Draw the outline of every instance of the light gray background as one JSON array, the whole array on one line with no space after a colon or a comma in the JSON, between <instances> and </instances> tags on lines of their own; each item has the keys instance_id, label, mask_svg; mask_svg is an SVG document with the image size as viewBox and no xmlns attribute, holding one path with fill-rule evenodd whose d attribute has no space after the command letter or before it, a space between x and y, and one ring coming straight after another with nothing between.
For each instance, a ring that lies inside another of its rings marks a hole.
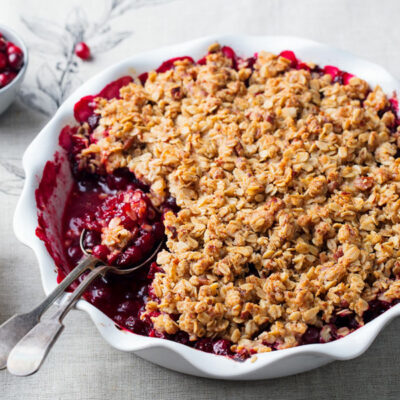
<instances>
[{"instance_id":1,"label":"light gray background","mask_svg":"<svg viewBox=\"0 0 400 400\"><path fill-rule=\"evenodd\" d=\"M0 400L27 399L181 399L320 399L400 399L400 320L394 321L377 339L368 351L356 360L334 363L314 371L296 376L269 381L249 382L229 382L200 379L172 372L146 362L133 355L119 352L109 347L101 338L86 314L74 310L65 321L66 329L39 373L29 378L16 378L0 370ZM343 49L382 65L396 76L400 78L400 0L222 0L166 1L157 5L147 4L143 7L134 7L112 22L114 28L132 30L133 34L114 49L98 55L91 63L79 64L79 77L84 80L103 68L129 54L213 33L237 33L283 35L296 35L321 41ZM18 177L21 156L26 147L49 118L29 109L18 100L0 119L0 322L17 312L26 310L43 298L37 263L32 252L17 241L12 230L12 217L22 182ZM93 22L97 19L106 0L95 1L49 0L32 1L0 0L0 23L5 23L21 33L32 48L31 60L24 87L35 85L38 66L46 56L40 55L35 44L39 43L21 22L21 14L34 20L38 17L49 19L62 24L68 11L76 4L82 5ZM147 1L132 0L136 6Z\"/></svg>"}]
</instances>

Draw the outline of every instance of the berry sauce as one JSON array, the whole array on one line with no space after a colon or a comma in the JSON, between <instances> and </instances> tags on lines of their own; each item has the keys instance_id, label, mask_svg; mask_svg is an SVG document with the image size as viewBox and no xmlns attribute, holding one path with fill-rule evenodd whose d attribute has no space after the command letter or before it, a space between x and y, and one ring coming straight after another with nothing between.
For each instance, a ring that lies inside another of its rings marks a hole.
<instances>
[{"instance_id":1,"label":"berry sauce","mask_svg":"<svg viewBox=\"0 0 400 400\"><path fill-rule=\"evenodd\" d=\"M60 280L75 267L83 255L79 245L79 240L82 229L88 230L84 240L85 247L91 249L94 255L102 259L109 264L125 267L138 264L146 259L164 235L161 216L152 206L141 185L128 170L120 170L111 175L102 176L94 175L87 175L77 176L67 201L63 216L62 231L65 255L67 262L59 272ZM139 334L148 335L151 328L151 323L142 322L139 317L149 296L149 285L152 281L148 277L150 271L154 271L157 266L154 262L154 266L148 265L128 276L117 276L111 274L96 280L86 292L84 296L91 303L100 309L122 327ZM112 254L106 246L100 244L101 229L114 217L118 217L124 227L135 233L124 251L118 254Z\"/></svg>"},{"instance_id":2,"label":"berry sauce","mask_svg":"<svg viewBox=\"0 0 400 400\"><path fill-rule=\"evenodd\" d=\"M80 234L84 228L88 231L83 244L95 255L109 264L125 267L136 265L144 261L164 238L163 213L168 210L175 212L179 210L173 198L169 197L159 209L155 209L147 195L149 188L141 182L127 169L116 170L113 174L89 173L80 169L76 162L76 155L92 142L91 136L87 138L77 135L77 127L65 126L60 134L59 141L61 147L65 149L68 156L74 180L72 188L67 199L62 218L62 255L54 250L43 216L58 179L60 160L57 152L54 161L47 162L36 196L39 213L39 224L36 233L45 243L58 268L58 280L62 281L67 274L75 267L83 255L79 245ZM202 338L196 341L190 341L188 336L183 330L173 335L156 332L150 317L159 315L158 311L144 317L145 306L149 299L157 301L151 287L155 272L163 272L154 261L128 276L107 275L94 281L84 295L85 299L98 308L113 320L118 328L146 336L163 338L181 343L202 351L230 357L240 361L247 358L253 353L245 351L234 355L231 350L232 343L225 339ZM120 97L119 89L134 80L129 76L124 76L108 85L98 94L84 97L75 104L74 111L75 119L80 123L87 122L91 132L98 126L99 115L95 113L97 96L109 99ZM304 69L314 73L331 75L333 83L348 84L353 75L333 66L315 67L311 70L309 66L298 59L292 51L286 50L279 54L289 60L292 69ZM113 251L101 243L102 232L112 219L118 217L120 225L132 234L123 250ZM347 328L350 332L360 327L353 312L335 314L326 326L330 333L327 342L341 338L338 329ZM257 53L252 57L244 59L237 56L232 48L225 46L220 49L232 62L232 67L236 69L244 67L252 68L257 59ZM399 302L391 304L374 299L363 317L365 324ZM300 339L300 344L324 343L321 327L310 326ZM175 61L187 60L196 63L191 57L184 56L170 59L162 63L156 72L164 72L174 68ZM10 66L10 60L3 61L2 39L0 34L0 66L7 61ZM391 100L391 108L396 114L398 105L397 100L394 96ZM145 72L138 76L143 86L149 75ZM201 65L206 64L206 56L196 62ZM279 342L270 346L276 350L279 346ZM70 286L72 290L77 286L76 282Z\"/></svg>"}]
</instances>

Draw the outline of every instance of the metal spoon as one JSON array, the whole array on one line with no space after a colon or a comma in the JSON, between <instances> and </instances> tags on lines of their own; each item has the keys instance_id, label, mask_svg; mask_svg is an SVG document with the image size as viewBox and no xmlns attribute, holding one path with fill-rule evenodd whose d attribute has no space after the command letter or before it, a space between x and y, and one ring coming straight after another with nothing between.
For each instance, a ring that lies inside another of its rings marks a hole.
<instances>
[{"instance_id":1,"label":"metal spoon","mask_svg":"<svg viewBox=\"0 0 400 400\"><path fill-rule=\"evenodd\" d=\"M0 369L4 369L7 364L7 359L11 350L20 340L27 333L39 322L41 316L65 291L74 281L86 271L93 268L102 261L86 252L84 252L84 256L79 263L50 294L38 306L28 313L16 314L6 321L0 326ZM84 230L81 235L80 242L81 248L83 248L83 242Z\"/></svg>"},{"instance_id":2,"label":"metal spoon","mask_svg":"<svg viewBox=\"0 0 400 400\"><path fill-rule=\"evenodd\" d=\"M57 306L51 316L35 324L15 346L9 354L7 362L7 368L11 374L21 376L27 376L37 372L64 327L62 321L67 314L81 296L92 281L99 276L110 272L119 275L124 275L132 273L150 262L156 255L162 246L164 241L160 241L157 247L151 255L142 263L134 267L127 269L123 269L118 267L103 265L93 269L70 295L65 302ZM91 257L96 260L94 266L99 264L100 260L92 256L84 249L83 242L84 230L81 235L81 248L88 260Z\"/></svg>"}]
</instances>

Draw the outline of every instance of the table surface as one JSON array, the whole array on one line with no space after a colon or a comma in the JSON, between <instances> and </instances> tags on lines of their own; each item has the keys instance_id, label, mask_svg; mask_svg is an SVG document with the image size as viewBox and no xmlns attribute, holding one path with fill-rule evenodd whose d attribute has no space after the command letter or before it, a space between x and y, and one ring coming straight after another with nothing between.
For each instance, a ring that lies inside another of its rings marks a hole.
<instances>
[{"instance_id":1,"label":"table surface","mask_svg":"<svg viewBox=\"0 0 400 400\"><path fill-rule=\"evenodd\" d=\"M19 98L0 119L0 322L44 298L37 263L32 251L17 241L12 230L12 217L23 182L21 159L23 152L69 92L98 71L130 54L210 34L237 33L264 35L294 35L314 39L343 49L382 65L400 78L400 24L400 2L396 0L301 0L128 0L56 1L0 0L0 21L22 34L30 49L30 64ZM393 321L384 331L365 354L354 360L334 363L313 371L295 376L268 381L248 382L213 381L179 374L151 364L131 354L119 352L105 343L86 314L73 310L65 321L66 328L39 373L27 378L16 378L4 371L0 372L0 398L5 400L36 399L210 399L257 399L261 398L288 399L398 399L400 395L400 320ZM80 35L85 35L95 57L87 63L69 58L69 45Z\"/></svg>"}]
</instances>

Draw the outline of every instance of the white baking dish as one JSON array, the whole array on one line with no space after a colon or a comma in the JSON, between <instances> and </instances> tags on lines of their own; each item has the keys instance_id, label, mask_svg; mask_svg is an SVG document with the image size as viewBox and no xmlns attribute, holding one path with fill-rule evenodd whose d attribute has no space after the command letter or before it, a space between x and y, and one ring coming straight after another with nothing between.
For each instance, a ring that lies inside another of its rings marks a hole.
<instances>
[{"instance_id":1,"label":"white baking dish","mask_svg":"<svg viewBox=\"0 0 400 400\"><path fill-rule=\"evenodd\" d=\"M257 37L241 36L216 36L203 38L135 55L110 67L84 84L65 101L50 121L37 136L25 152L22 163L26 173L26 180L15 214L14 229L19 240L33 249L38 259L45 293L47 294L57 285L55 265L44 244L35 234L38 221L35 197L35 192L47 161L52 160L56 151L63 152L58 143L59 132L65 124L74 122L73 113L73 106L82 96L97 93L108 83L124 75L137 74L153 69L171 57L187 55L197 59L205 54L209 45L216 41L224 45L231 46L239 55L250 56L257 51L265 50L277 53L283 50L293 50L300 59L317 63L321 66L334 65L366 80L373 86L379 84L388 95L400 88L399 82L380 66L353 56L345 52L308 40L292 37ZM170 369L199 376L223 379L260 379L278 377L306 371L336 360L351 359L363 353L386 324L400 314L400 304L393 307L377 318L343 339L328 343L307 345L258 355L256 360L249 359L244 362L238 362L222 356L201 352L178 343L162 339L145 337L117 329L113 321L86 301L82 300L77 303L77 308L88 313L104 338L112 346L122 351L133 352L143 358ZM48 210L59 215L63 209L67 191L71 181L67 162L65 161L66 179L58 185L53 210Z\"/></svg>"}]
</instances>

